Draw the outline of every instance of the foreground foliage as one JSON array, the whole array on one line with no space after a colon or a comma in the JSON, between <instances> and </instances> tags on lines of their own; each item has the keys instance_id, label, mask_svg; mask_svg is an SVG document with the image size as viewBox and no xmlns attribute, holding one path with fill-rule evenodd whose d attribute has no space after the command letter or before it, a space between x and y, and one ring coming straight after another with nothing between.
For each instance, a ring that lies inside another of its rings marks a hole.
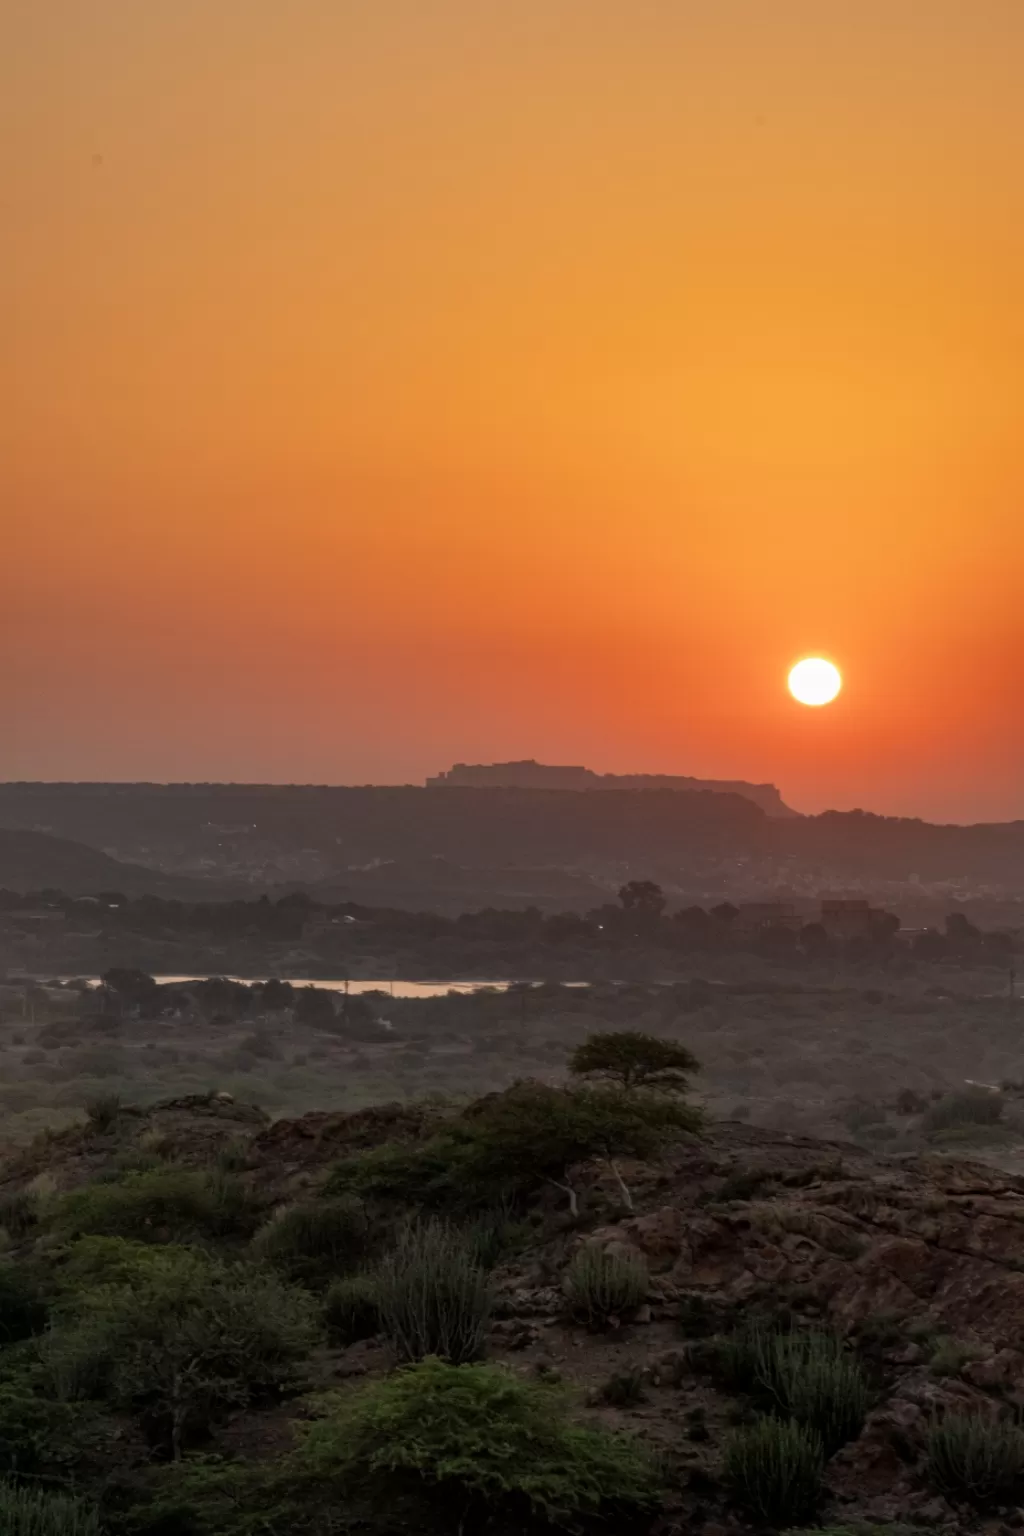
<instances>
[{"instance_id":1,"label":"foreground foliage","mask_svg":"<svg viewBox=\"0 0 1024 1536\"><path fill-rule=\"evenodd\" d=\"M314 1303L308 1295L282 1284L277 1278L238 1265L230 1267L197 1252L174 1250L142 1259L132 1275L128 1256L122 1256L121 1277L71 1298L45 1342L43 1358L58 1400L104 1399L121 1408L144 1410L151 1436L177 1460L191 1436L206 1429L219 1414L289 1384L297 1364L309 1354L316 1336Z\"/></svg>"},{"instance_id":2,"label":"foreground foliage","mask_svg":"<svg viewBox=\"0 0 1024 1536\"><path fill-rule=\"evenodd\" d=\"M564 1287L570 1311L574 1317L592 1326L601 1326L640 1306L646 1299L649 1287L648 1263L642 1254L632 1251L605 1250L589 1243L579 1250L566 1271Z\"/></svg>"},{"instance_id":3,"label":"foreground foliage","mask_svg":"<svg viewBox=\"0 0 1024 1536\"><path fill-rule=\"evenodd\" d=\"M954 1499L963 1499L982 1507L1017 1498L1024 1489L1024 1431L1015 1423L994 1420L981 1414L950 1413L931 1426L927 1439L926 1472L933 1486Z\"/></svg>"},{"instance_id":4,"label":"foreground foliage","mask_svg":"<svg viewBox=\"0 0 1024 1536\"><path fill-rule=\"evenodd\" d=\"M870 1404L870 1391L861 1366L835 1335L818 1332L782 1332L752 1323L725 1343L726 1367L734 1379L762 1400L763 1405L779 1416L813 1428L821 1437L826 1455L832 1454L859 1434Z\"/></svg>"},{"instance_id":5,"label":"foreground foliage","mask_svg":"<svg viewBox=\"0 0 1024 1536\"><path fill-rule=\"evenodd\" d=\"M380 1321L400 1360L408 1362L436 1356L455 1365L478 1360L484 1353L492 1303L490 1286L471 1240L454 1228L437 1221L408 1228L376 1274L376 1303Z\"/></svg>"},{"instance_id":6,"label":"foreground foliage","mask_svg":"<svg viewBox=\"0 0 1024 1536\"><path fill-rule=\"evenodd\" d=\"M819 1435L814 1430L794 1422L764 1417L751 1427L737 1430L727 1448L724 1470L726 1481L736 1501L752 1513L772 1524L783 1525L812 1516L820 1498L824 1468L824 1449Z\"/></svg>"},{"instance_id":7,"label":"foreground foliage","mask_svg":"<svg viewBox=\"0 0 1024 1536\"><path fill-rule=\"evenodd\" d=\"M385 1501L411 1492L471 1528L485 1516L528 1514L553 1525L569 1524L585 1514L620 1516L652 1507L659 1489L656 1470L640 1446L629 1439L572 1423L564 1390L546 1383L525 1380L500 1367L485 1365L449 1366L433 1358L404 1369L360 1392L354 1399L338 1401L326 1418L311 1428L302 1455L305 1466L329 1481L340 1477L354 1487L371 1488Z\"/></svg>"},{"instance_id":8,"label":"foreground foliage","mask_svg":"<svg viewBox=\"0 0 1024 1536\"><path fill-rule=\"evenodd\" d=\"M0 1484L0 1530L7 1536L99 1536L100 1528L98 1513L95 1507L73 1498L39 1489Z\"/></svg>"}]
</instances>

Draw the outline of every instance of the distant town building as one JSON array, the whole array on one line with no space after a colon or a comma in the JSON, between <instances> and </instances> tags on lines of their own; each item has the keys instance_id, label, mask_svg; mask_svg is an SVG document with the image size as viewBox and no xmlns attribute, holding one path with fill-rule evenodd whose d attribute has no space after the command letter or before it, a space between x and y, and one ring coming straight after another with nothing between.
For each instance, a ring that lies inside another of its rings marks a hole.
<instances>
[{"instance_id":1,"label":"distant town building","mask_svg":"<svg viewBox=\"0 0 1024 1536\"><path fill-rule=\"evenodd\" d=\"M868 900L860 898L830 898L822 898L820 922L830 936L838 938L850 938L869 935L872 931L879 910L872 908Z\"/></svg>"},{"instance_id":2,"label":"distant town building","mask_svg":"<svg viewBox=\"0 0 1024 1536\"><path fill-rule=\"evenodd\" d=\"M792 817L798 814L785 805L777 788L770 784L754 784L743 781L707 780L685 776L644 774L598 774L584 766L540 764L533 759L493 764L455 764L450 770L426 779L427 788L467 787L577 790L665 790L689 792L733 793L751 801L772 817Z\"/></svg>"},{"instance_id":3,"label":"distant town building","mask_svg":"<svg viewBox=\"0 0 1024 1536\"><path fill-rule=\"evenodd\" d=\"M750 902L739 904L735 921L736 928L751 933L761 932L771 929L785 928L797 931L803 926L803 920L793 904L780 902Z\"/></svg>"}]
</instances>

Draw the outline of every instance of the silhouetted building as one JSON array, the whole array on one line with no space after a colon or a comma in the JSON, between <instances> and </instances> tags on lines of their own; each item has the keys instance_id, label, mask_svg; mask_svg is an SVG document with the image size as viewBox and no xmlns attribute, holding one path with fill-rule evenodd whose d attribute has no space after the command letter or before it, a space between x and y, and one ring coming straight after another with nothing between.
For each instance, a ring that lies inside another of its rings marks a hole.
<instances>
[{"instance_id":1,"label":"silhouetted building","mask_svg":"<svg viewBox=\"0 0 1024 1536\"><path fill-rule=\"evenodd\" d=\"M736 928L751 933L780 928L785 928L797 931L803 926L803 920L793 904L781 902L751 902L738 904L738 914L735 920Z\"/></svg>"},{"instance_id":2,"label":"silhouetted building","mask_svg":"<svg viewBox=\"0 0 1024 1536\"><path fill-rule=\"evenodd\" d=\"M850 938L870 935L877 912L865 898L822 898L820 922L830 935L837 938Z\"/></svg>"}]
</instances>

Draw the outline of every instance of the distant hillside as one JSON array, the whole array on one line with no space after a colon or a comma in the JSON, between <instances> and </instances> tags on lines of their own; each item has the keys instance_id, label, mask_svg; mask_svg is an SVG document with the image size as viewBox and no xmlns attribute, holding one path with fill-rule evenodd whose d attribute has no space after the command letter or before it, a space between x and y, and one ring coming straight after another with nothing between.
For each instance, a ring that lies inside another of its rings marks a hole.
<instances>
[{"instance_id":1,"label":"distant hillside","mask_svg":"<svg viewBox=\"0 0 1024 1536\"><path fill-rule=\"evenodd\" d=\"M169 898L198 899L204 894L213 900L228 893L222 883L185 879L117 860L95 849L67 839L33 831L0 829L0 889L24 893L51 889L70 895L90 895L106 891L132 896L152 894Z\"/></svg>"},{"instance_id":2,"label":"distant hillside","mask_svg":"<svg viewBox=\"0 0 1024 1536\"><path fill-rule=\"evenodd\" d=\"M667 790L690 793L703 791L738 795L752 801L771 817L792 817L798 814L784 803L778 789L773 784L755 784L740 780L709 780L688 776L661 774L599 774L583 766L546 765L530 760L481 765L456 764L450 769L426 780L427 788L486 788L565 789L577 791L612 790Z\"/></svg>"},{"instance_id":3,"label":"distant hillside","mask_svg":"<svg viewBox=\"0 0 1024 1536\"><path fill-rule=\"evenodd\" d=\"M417 861L391 861L356 870L304 887L318 901L339 903L348 902L414 911L428 911L450 916L487 907L518 909L535 906L543 912L584 911L608 901L609 891L588 877L556 868L468 867L440 858Z\"/></svg>"},{"instance_id":4,"label":"distant hillside","mask_svg":"<svg viewBox=\"0 0 1024 1536\"><path fill-rule=\"evenodd\" d=\"M977 887L1024 894L1024 822L952 827L856 812L771 818L748 798L729 793L620 789L585 794L570 789L183 785L0 784L0 827L44 833L112 853L130 865L154 867L197 883L214 878L253 888L403 883L402 892L356 895L352 898L415 905L427 860L441 860L471 873L439 882L453 888L464 879L468 905L498 899L510 872L561 872L609 883L633 873L683 883L698 872L700 890L724 889L737 878L773 886L798 873L804 882L963 881ZM143 868L118 877L109 866L82 875L78 887L110 883L158 889ZM504 872L497 888L480 880L483 871ZM367 865L405 867L367 876ZM50 875L48 882L71 890L68 880Z\"/></svg>"}]
</instances>

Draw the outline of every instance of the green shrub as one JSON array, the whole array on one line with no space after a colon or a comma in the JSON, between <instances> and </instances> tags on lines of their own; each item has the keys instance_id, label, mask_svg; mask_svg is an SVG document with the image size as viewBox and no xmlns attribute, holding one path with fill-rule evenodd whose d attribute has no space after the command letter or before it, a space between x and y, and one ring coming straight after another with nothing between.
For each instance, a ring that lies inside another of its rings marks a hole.
<instances>
[{"instance_id":1,"label":"green shrub","mask_svg":"<svg viewBox=\"0 0 1024 1536\"><path fill-rule=\"evenodd\" d=\"M561 1089L524 1081L474 1105L427 1140L406 1145L374 1148L337 1165L328 1186L328 1193L350 1193L438 1211L469 1212L527 1193L546 1183L564 1189L574 1207L577 1198L568 1181L568 1169L587 1158L653 1157L666 1145L699 1128L700 1118L695 1110L661 1095L592 1089Z\"/></svg>"},{"instance_id":2,"label":"green shrub","mask_svg":"<svg viewBox=\"0 0 1024 1536\"><path fill-rule=\"evenodd\" d=\"M753 1166L738 1169L726 1176L718 1190L708 1196L702 1203L726 1203L734 1201L746 1201L756 1197L766 1186L775 1182L776 1176L770 1169Z\"/></svg>"},{"instance_id":3,"label":"green shrub","mask_svg":"<svg viewBox=\"0 0 1024 1536\"><path fill-rule=\"evenodd\" d=\"M89 1184L64 1196L55 1210L54 1225L67 1236L122 1236L152 1243L165 1243L192 1238L215 1226L215 1204L209 1182L204 1175L182 1167L162 1167L144 1172L133 1172L106 1184Z\"/></svg>"},{"instance_id":4,"label":"green shrub","mask_svg":"<svg viewBox=\"0 0 1024 1536\"><path fill-rule=\"evenodd\" d=\"M345 1346L375 1336L381 1327L378 1287L374 1277L368 1274L356 1274L333 1281L324 1298L323 1308L324 1316L332 1341Z\"/></svg>"},{"instance_id":5,"label":"green shrub","mask_svg":"<svg viewBox=\"0 0 1024 1536\"><path fill-rule=\"evenodd\" d=\"M55 1393L62 1401L101 1396L123 1408L144 1407L157 1439L178 1457L191 1433L204 1428L224 1409L246 1406L254 1397L287 1385L316 1340L313 1298L268 1275L239 1266L228 1267L197 1252L162 1250L157 1262L141 1266L132 1282L105 1285L72 1298L44 1342L43 1355Z\"/></svg>"},{"instance_id":6,"label":"green shrub","mask_svg":"<svg viewBox=\"0 0 1024 1536\"><path fill-rule=\"evenodd\" d=\"M782 1536L918 1536L911 1527L901 1524L891 1524L859 1523L854 1525L832 1526L821 1528L786 1531Z\"/></svg>"},{"instance_id":7,"label":"green shrub","mask_svg":"<svg viewBox=\"0 0 1024 1536\"><path fill-rule=\"evenodd\" d=\"M514 1220L509 1204L504 1203L482 1213L464 1226L463 1230L479 1264L486 1270L492 1269L505 1258L521 1249L529 1232L528 1224Z\"/></svg>"},{"instance_id":8,"label":"green shrub","mask_svg":"<svg viewBox=\"0 0 1024 1536\"><path fill-rule=\"evenodd\" d=\"M488 1517L533 1515L533 1519L560 1527L589 1514L622 1519L654 1505L657 1493L656 1471L640 1446L627 1437L576 1424L570 1419L565 1391L554 1384L520 1378L500 1367L485 1365L450 1366L434 1359L403 1369L338 1402L331 1415L310 1429L300 1457L321 1481L339 1480L348 1487L372 1489L382 1502L413 1494L446 1514L453 1527L481 1528Z\"/></svg>"},{"instance_id":9,"label":"green shrub","mask_svg":"<svg viewBox=\"0 0 1024 1536\"><path fill-rule=\"evenodd\" d=\"M648 1266L644 1255L627 1250L619 1252L587 1244L578 1251L566 1271L564 1288L572 1316L592 1326L602 1326L641 1305L647 1297L649 1286Z\"/></svg>"},{"instance_id":10,"label":"green shrub","mask_svg":"<svg viewBox=\"0 0 1024 1536\"><path fill-rule=\"evenodd\" d=\"M121 1098L115 1094L103 1094L89 1101L85 1106L88 1122L93 1129L102 1134L109 1133L118 1121L122 1107Z\"/></svg>"},{"instance_id":11,"label":"green shrub","mask_svg":"<svg viewBox=\"0 0 1024 1536\"><path fill-rule=\"evenodd\" d=\"M1024 1432L1015 1423L994 1420L980 1413L953 1413L932 1424L927 1437L926 1474L934 1486L944 1494L982 1506L1018 1499L1024 1482Z\"/></svg>"},{"instance_id":12,"label":"green shrub","mask_svg":"<svg viewBox=\"0 0 1024 1536\"><path fill-rule=\"evenodd\" d=\"M921 1121L921 1130L927 1136L969 1126L993 1125L1002 1118L1005 1100L1001 1094L985 1090L970 1090L946 1095L926 1111Z\"/></svg>"},{"instance_id":13,"label":"green shrub","mask_svg":"<svg viewBox=\"0 0 1024 1536\"><path fill-rule=\"evenodd\" d=\"M36 1284L22 1265L0 1263L0 1346L14 1343L39 1333L45 1328L47 1320L47 1308L38 1291Z\"/></svg>"},{"instance_id":14,"label":"green shrub","mask_svg":"<svg viewBox=\"0 0 1024 1536\"><path fill-rule=\"evenodd\" d=\"M858 1362L834 1335L817 1332L782 1332L754 1323L726 1342L727 1369L733 1380L749 1389L764 1405L783 1418L816 1429L829 1456L860 1433L869 1406L870 1396L867 1381Z\"/></svg>"},{"instance_id":15,"label":"green shrub","mask_svg":"<svg viewBox=\"0 0 1024 1536\"><path fill-rule=\"evenodd\" d=\"M289 1207L279 1213L256 1234L254 1245L263 1258L297 1278L309 1279L322 1278L351 1267L363 1255L366 1246L367 1224L365 1213L360 1203L350 1198L311 1201Z\"/></svg>"},{"instance_id":16,"label":"green shrub","mask_svg":"<svg viewBox=\"0 0 1024 1536\"><path fill-rule=\"evenodd\" d=\"M377 1275L379 1308L383 1328L402 1361L417 1361L434 1355L455 1365L479 1359L484 1352L492 1298L487 1278L466 1238L455 1229L438 1221L407 1229L395 1249L382 1263Z\"/></svg>"},{"instance_id":17,"label":"green shrub","mask_svg":"<svg viewBox=\"0 0 1024 1536\"><path fill-rule=\"evenodd\" d=\"M600 1389L598 1396L600 1401L610 1406L624 1408L637 1406L646 1400L645 1377L642 1368L634 1367L611 1375Z\"/></svg>"},{"instance_id":18,"label":"green shrub","mask_svg":"<svg viewBox=\"0 0 1024 1536\"><path fill-rule=\"evenodd\" d=\"M150 1242L186 1241L204 1236L244 1235L255 1227L256 1215L242 1184L222 1176L213 1180L204 1173L183 1168L162 1166L148 1171L127 1173L112 1182L90 1184L63 1197L55 1208L54 1224L67 1237L94 1235L139 1239Z\"/></svg>"},{"instance_id":19,"label":"green shrub","mask_svg":"<svg viewBox=\"0 0 1024 1536\"><path fill-rule=\"evenodd\" d=\"M7 1232L10 1238L16 1241L28 1235L38 1224L39 1211L37 1198L28 1190L10 1192L0 1197L0 1224Z\"/></svg>"},{"instance_id":20,"label":"green shrub","mask_svg":"<svg viewBox=\"0 0 1024 1536\"><path fill-rule=\"evenodd\" d=\"M824 1452L821 1439L814 1430L794 1422L765 1417L750 1427L735 1431L727 1447L724 1470L727 1483L735 1500L753 1514L772 1524L778 1525L805 1519L812 1515L820 1499L824 1468Z\"/></svg>"},{"instance_id":21,"label":"green shrub","mask_svg":"<svg viewBox=\"0 0 1024 1536\"><path fill-rule=\"evenodd\" d=\"M951 1337L940 1337L935 1342L935 1348L928 1362L929 1371L932 1376L939 1378L955 1377L960 1375L965 1365L979 1357L978 1347Z\"/></svg>"},{"instance_id":22,"label":"green shrub","mask_svg":"<svg viewBox=\"0 0 1024 1536\"><path fill-rule=\"evenodd\" d=\"M6 1536L99 1536L100 1527L97 1508L76 1499L37 1488L29 1488L0 1483L0 1528Z\"/></svg>"}]
</instances>

